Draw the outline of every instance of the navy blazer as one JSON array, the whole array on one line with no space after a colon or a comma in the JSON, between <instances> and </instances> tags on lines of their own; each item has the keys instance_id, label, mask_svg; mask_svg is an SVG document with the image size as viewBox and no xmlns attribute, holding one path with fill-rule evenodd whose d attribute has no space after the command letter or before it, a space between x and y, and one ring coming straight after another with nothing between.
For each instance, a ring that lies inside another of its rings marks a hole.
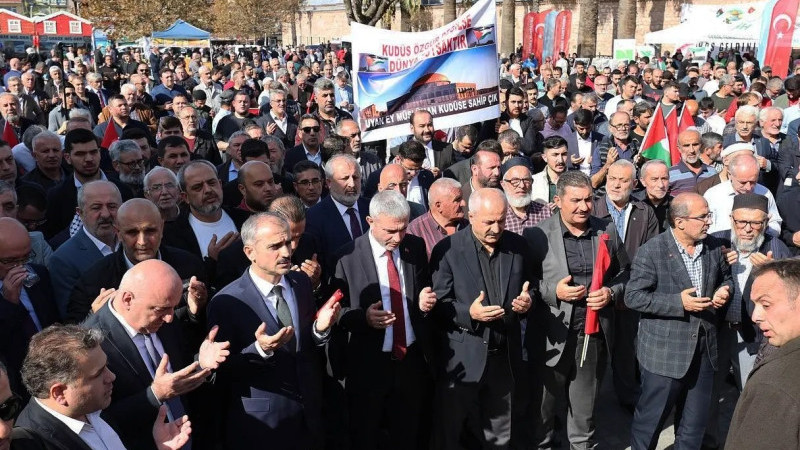
<instances>
[{"instance_id":1,"label":"navy blazer","mask_svg":"<svg viewBox=\"0 0 800 450\"><path fill-rule=\"evenodd\" d=\"M302 143L301 143L296 146L292 147L287 147L284 159L284 170L289 173L294 173L294 166L299 162L308 160L305 150L305 148ZM320 142L320 152L322 152L322 147Z\"/></svg>"},{"instance_id":2,"label":"navy blazer","mask_svg":"<svg viewBox=\"0 0 800 450\"><path fill-rule=\"evenodd\" d=\"M667 230L641 246L633 262L630 279L626 287L625 302L628 307L641 313L639 325L637 354L639 362L644 369L661 376L678 379L686 375L696 351L701 327L705 330L709 354L713 367L717 368L717 347L716 330L718 318L724 315L724 307L717 310L708 309L700 312L689 312L684 309L680 292L693 286L671 230ZM715 291L726 284L733 293L730 267L721 251L723 241L710 235L703 240L704 249L701 256L704 282L702 291L699 296L712 297Z\"/></svg>"},{"instance_id":3,"label":"navy blazer","mask_svg":"<svg viewBox=\"0 0 800 450\"><path fill-rule=\"evenodd\" d=\"M325 343L313 334L312 329L316 312L310 280L304 273L290 272L284 276L291 285L297 305L299 323L295 324L295 334L299 343L299 351L294 352L284 346L276 350L270 358L264 358L257 352L254 333L262 323L266 323L266 333L273 336L281 327L276 318L267 307L265 299L255 285L248 270L243 275L214 296L208 307L208 327L219 326L217 341L229 341L231 354L218 370L215 384L220 398L217 413L224 430L223 447L233 449L262 449L266 443L275 448L303 450L320 448L322 375L325 371L321 363L319 344Z\"/></svg>"},{"instance_id":4,"label":"navy blazer","mask_svg":"<svg viewBox=\"0 0 800 450\"><path fill-rule=\"evenodd\" d=\"M62 422L54 416L46 411L35 401L31 399L22 411L16 421L16 426L31 430L39 437L43 439L47 450L92 450L82 439ZM152 429L152 425L148 429Z\"/></svg>"},{"instance_id":5,"label":"navy blazer","mask_svg":"<svg viewBox=\"0 0 800 450\"><path fill-rule=\"evenodd\" d=\"M500 273L507 275L500 280L501 299L487 298L485 305L501 305L506 312L502 319L486 323L473 320L468 309L482 291L487 292L470 225L439 242L432 251L431 262L433 285L438 301L432 312L440 332L438 339L439 361L437 361L439 375L452 382L477 383L482 379L488 355L489 334L494 331L506 336L508 345L508 356L511 369L518 373L521 368L522 354L520 319L527 316L514 313L511 308L511 303L520 293L525 280L530 282L530 293L535 305L539 298L532 270L533 260L525 240L520 236L505 230L495 251L500 265Z\"/></svg>"},{"instance_id":6,"label":"navy blazer","mask_svg":"<svg viewBox=\"0 0 800 450\"><path fill-rule=\"evenodd\" d=\"M150 388L153 379L134 342L111 311L111 302L107 302L96 314L90 315L82 325L103 330L105 338L101 346L107 357L108 368L116 375L110 406L103 411L102 415L104 419L117 425L116 430L128 449L156 450L152 433L146 432L151 430L156 418L160 404ZM169 359L170 367L174 373L193 363L195 350L190 347L196 343L187 338L187 333L183 328L185 324L181 321L174 320L170 323L164 323L156 333ZM194 423L195 415L191 409L187 394L181 397L184 408Z\"/></svg>"},{"instance_id":7,"label":"navy blazer","mask_svg":"<svg viewBox=\"0 0 800 450\"><path fill-rule=\"evenodd\" d=\"M48 269L50 273L55 297L54 298L61 317L65 318L67 314L67 307L71 292L82 275L95 263L104 257L82 228L70 238L53 253L48 265Z\"/></svg>"},{"instance_id":8,"label":"navy blazer","mask_svg":"<svg viewBox=\"0 0 800 450\"><path fill-rule=\"evenodd\" d=\"M353 240L344 221L333 201L332 197L328 196L307 210L306 221L306 233L312 238L318 253L318 258L324 269L329 270L328 274L332 273L335 263L333 258L337 251L345 245ZM357 202L362 231L365 235L369 227L365 217L369 214L369 202L363 198L359 198Z\"/></svg>"}]
</instances>

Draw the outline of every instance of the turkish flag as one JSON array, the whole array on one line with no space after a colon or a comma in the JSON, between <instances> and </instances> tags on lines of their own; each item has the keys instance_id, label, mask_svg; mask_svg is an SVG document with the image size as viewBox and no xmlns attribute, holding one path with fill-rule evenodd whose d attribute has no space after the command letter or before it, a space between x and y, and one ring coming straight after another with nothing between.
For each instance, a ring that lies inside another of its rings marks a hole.
<instances>
[{"instance_id":1,"label":"turkish flag","mask_svg":"<svg viewBox=\"0 0 800 450\"><path fill-rule=\"evenodd\" d=\"M545 21L548 14L553 10L548 10L538 13L534 21L533 42L533 51L540 63L540 65L544 63L542 56L544 45L544 41Z\"/></svg>"},{"instance_id":2,"label":"turkish flag","mask_svg":"<svg viewBox=\"0 0 800 450\"><path fill-rule=\"evenodd\" d=\"M522 56L523 60L527 59L533 50L534 33L534 29L537 16L537 12L530 12L525 15L523 23L523 36L522 45L523 43Z\"/></svg>"},{"instance_id":3,"label":"turkish flag","mask_svg":"<svg viewBox=\"0 0 800 450\"><path fill-rule=\"evenodd\" d=\"M677 108L675 105L664 118L665 125L670 148L670 155L673 166L674 165L681 160L681 155L678 149L677 140L679 132L677 113ZM663 108L662 110L661 109L663 115Z\"/></svg>"},{"instance_id":4,"label":"turkish flag","mask_svg":"<svg viewBox=\"0 0 800 450\"><path fill-rule=\"evenodd\" d=\"M782 78L788 74L789 63L792 46L792 39L795 27L795 23L800 0L777 0L774 5L771 15L765 15L761 20L769 20L769 24L764 24L768 29L768 37L765 46L765 54L764 59L761 63L762 67L767 65L772 67L773 73Z\"/></svg>"},{"instance_id":5,"label":"turkish flag","mask_svg":"<svg viewBox=\"0 0 800 450\"><path fill-rule=\"evenodd\" d=\"M6 120L4 122L4 126L2 135L2 139L8 143L10 147L14 148L13 147L19 144L19 140L13 128L10 123Z\"/></svg>"},{"instance_id":6,"label":"turkish flag","mask_svg":"<svg viewBox=\"0 0 800 450\"><path fill-rule=\"evenodd\" d=\"M113 120L109 120L108 124L104 133L101 145L102 148L109 149L111 144L119 139L119 135L118 135L114 121Z\"/></svg>"},{"instance_id":7,"label":"turkish flag","mask_svg":"<svg viewBox=\"0 0 800 450\"><path fill-rule=\"evenodd\" d=\"M605 274L609 267L611 260L608 248L608 243L610 236L606 233L602 233L599 238L598 248L596 257L595 257L591 283L589 291L590 293L598 290L602 288ZM588 335L594 334L600 331L598 312L588 307L586 311L585 330L585 334Z\"/></svg>"}]
</instances>

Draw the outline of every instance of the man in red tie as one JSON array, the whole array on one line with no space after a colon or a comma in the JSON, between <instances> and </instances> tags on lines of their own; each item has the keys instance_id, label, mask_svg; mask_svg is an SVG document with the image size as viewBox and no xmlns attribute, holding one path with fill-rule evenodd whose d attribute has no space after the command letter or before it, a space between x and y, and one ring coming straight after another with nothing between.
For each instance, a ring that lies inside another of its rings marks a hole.
<instances>
[{"instance_id":1,"label":"man in red tie","mask_svg":"<svg viewBox=\"0 0 800 450\"><path fill-rule=\"evenodd\" d=\"M370 229L340 250L332 286L344 292L341 317L337 325L342 336L350 333L350 341L342 344L346 346L346 391L353 448L359 450L377 449L382 428L388 431L389 439L381 442L389 449L425 448L429 440L425 428L431 404L432 380L429 363L431 354L427 314L436 302L430 287L425 244L421 238L406 234L410 211L404 196L396 191L384 190L370 200L368 221Z\"/></svg>"}]
</instances>

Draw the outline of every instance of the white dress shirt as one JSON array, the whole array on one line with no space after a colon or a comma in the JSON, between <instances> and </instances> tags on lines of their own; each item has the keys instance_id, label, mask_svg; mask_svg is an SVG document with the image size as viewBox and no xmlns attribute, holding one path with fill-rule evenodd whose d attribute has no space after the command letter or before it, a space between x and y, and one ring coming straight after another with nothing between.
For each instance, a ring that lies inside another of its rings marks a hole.
<instances>
[{"instance_id":1,"label":"white dress shirt","mask_svg":"<svg viewBox=\"0 0 800 450\"><path fill-rule=\"evenodd\" d=\"M436 166L433 147L432 142L434 141L429 141L425 146L426 157L424 161L422 167L426 169L431 169Z\"/></svg>"},{"instance_id":2,"label":"white dress shirt","mask_svg":"<svg viewBox=\"0 0 800 450\"><path fill-rule=\"evenodd\" d=\"M578 149L579 157L584 158L583 162L579 166L579 170L588 175L590 174L591 166L592 143L591 140L583 139L576 131L575 133L576 138L578 145Z\"/></svg>"},{"instance_id":3,"label":"white dress shirt","mask_svg":"<svg viewBox=\"0 0 800 450\"><path fill-rule=\"evenodd\" d=\"M100 411L92 413L86 415L87 422L71 418L56 411L48 407L37 399L34 399L44 411L50 414L65 425L90 447L92 450L125 450L125 447L118 435L100 416Z\"/></svg>"},{"instance_id":4,"label":"white dress shirt","mask_svg":"<svg viewBox=\"0 0 800 450\"><path fill-rule=\"evenodd\" d=\"M252 267L248 269L251 279L264 300L268 310L277 321L277 297L273 291L275 285L265 280L254 273ZM297 302L295 298L293 290L286 277L281 277L280 281L276 284L282 287L282 295L284 299L289 307L295 332L296 350L300 351L299 315ZM316 332L316 320L312 326L312 332L318 339L324 340L329 333L330 329L323 333ZM263 350L260 345L256 341L255 348L262 358L268 358L272 356L272 352L268 353Z\"/></svg>"},{"instance_id":5,"label":"white dress shirt","mask_svg":"<svg viewBox=\"0 0 800 450\"><path fill-rule=\"evenodd\" d=\"M332 197L331 198L334 204L339 212L342 219L347 229L351 236L353 235L350 225L350 216L347 212L348 207L340 203ZM352 206L356 213L359 223L362 227L362 234L364 233L363 224L361 220L361 216L362 217L358 208L358 202L356 201Z\"/></svg>"},{"instance_id":6,"label":"white dress shirt","mask_svg":"<svg viewBox=\"0 0 800 450\"><path fill-rule=\"evenodd\" d=\"M104 257L114 252L117 247L118 249L119 243L117 243L113 249L107 244L101 241L94 236L88 231L84 224L83 229L84 232L101 253Z\"/></svg>"},{"instance_id":7,"label":"white dress shirt","mask_svg":"<svg viewBox=\"0 0 800 450\"><path fill-rule=\"evenodd\" d=\"M410 202L415 202L424 205L424 193L418 179L418 172L410 181L408 186L407 191L406 199Z\"/></svg>"},{"instance_id":8,"label":"white dress shirt","mask_svg":"<svg viewBox=\"0 0 800 450\"><path fill-rule=\"evenodd\" d=\"M282 119L275 115L274 111L270 111L270 114L276 124L282 131L285 135L287 129L288 123L288 119L286 115L284 113L284 117Z\"/></svg>"},{"instance_id":9,"label":"white dress shirt","mask_svg":"<svg viewBox=\"0 0 800 450\"><path fill-rule=\"evenodd\" d=\"M386 254L386 250L374 237L369 231L369 240L374 262L376 266L381 293L382 305L382 309L388 312L392 311L390 292L388 269L388 259ZM403 264L401 263L399 250L395 249L392 253L393 260L399 274L402 298L406 337L406 347L409 347L415 340L415 335L412 327L408 309L407 295L405 287ZM382 352L391 352L393 344L393 324L385 329Z\"/></svg>"},{"instance_id":10,"label":"white dress shirt","mask_svg":"<svg viewBox=\"0 0 800 450\"><path fill-rule=\"evenodd\" d=\"M731 222L730 215L732 211L734 198L738 194L734 191L730 179L717 185L711 188L703 195L709 206L709 211L714 214L714 221L708 231L709 234L719 231L731 230ZM769 224L768 222L769 231L775 236L780 236L782 220L777 208L775 200L771 192L764 186L757 184L753 193L765 196L768 200Z\"/></svg>"}]
</instances>

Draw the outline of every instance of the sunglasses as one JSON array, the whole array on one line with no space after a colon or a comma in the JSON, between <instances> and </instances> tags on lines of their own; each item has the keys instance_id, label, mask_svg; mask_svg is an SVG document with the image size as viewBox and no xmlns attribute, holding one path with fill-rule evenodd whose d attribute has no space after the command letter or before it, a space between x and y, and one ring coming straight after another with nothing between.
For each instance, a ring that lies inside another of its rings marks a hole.
<instances>
[{"instance_id":1,"label":"sunglasses","mask_svg":"<svg viewBox=\"0 0 800 450\"><path fill-rule=\"evenodd\" d=\"M0 405L0 420L8 422L16 419L18 415L23 408L23 399L19 396L14 394Z\"/></svg>"},{"instance_id":2,"label":"sunglasses","mask_svg":"<svg viewBox=\"0 0 800 450\"><path fill-rule=\"evenodd\" d=\"M301 130L305 133L309 133L313 131L313 132L318 133L320 130L320 126L315 126L311 127L302 127Z\"/></svg>"}]
</instances>

